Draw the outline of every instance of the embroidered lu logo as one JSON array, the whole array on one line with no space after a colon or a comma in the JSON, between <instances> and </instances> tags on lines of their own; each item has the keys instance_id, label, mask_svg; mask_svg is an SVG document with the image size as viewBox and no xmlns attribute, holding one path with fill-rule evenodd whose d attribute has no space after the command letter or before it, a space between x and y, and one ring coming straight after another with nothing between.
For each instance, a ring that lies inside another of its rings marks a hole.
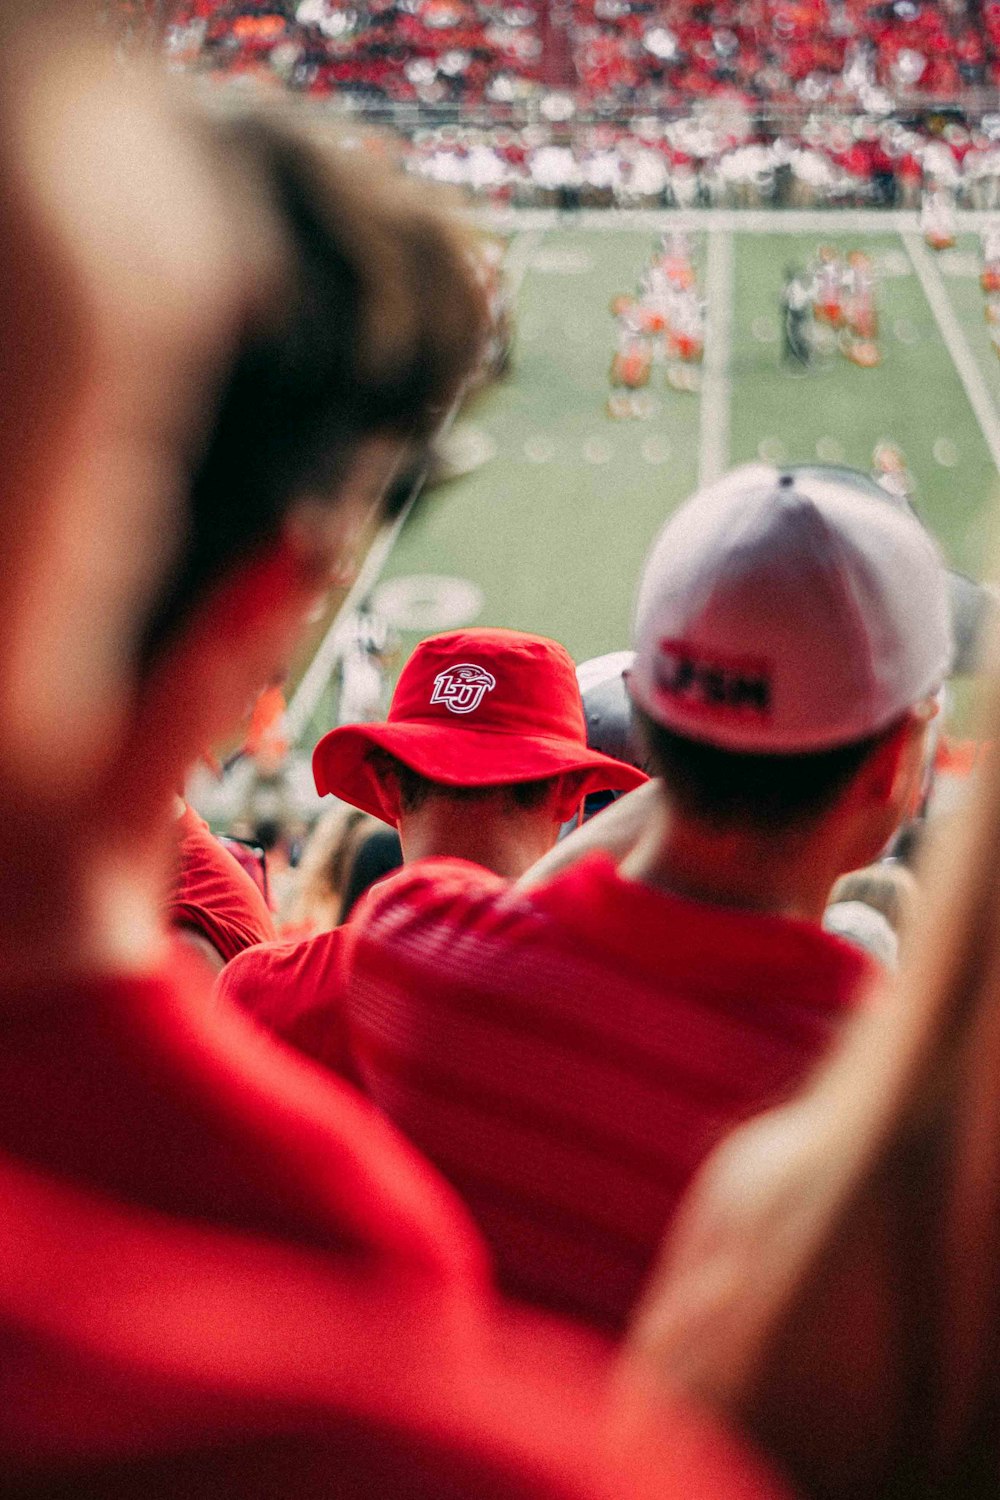
<instances>
[{"instance_id":1,"label":"embroidered lu logo","mask_svg":"<svg viewBox=\"0 0 1000 1500\"><path fill-rule=\"evenodd\" d=\"M478 708L487 692L495 688L497 680L480 666L469 664L458 664L443 671L436 676L430 702L444 704L452 713L467 714Z\"/></svg>"}]
</instances>

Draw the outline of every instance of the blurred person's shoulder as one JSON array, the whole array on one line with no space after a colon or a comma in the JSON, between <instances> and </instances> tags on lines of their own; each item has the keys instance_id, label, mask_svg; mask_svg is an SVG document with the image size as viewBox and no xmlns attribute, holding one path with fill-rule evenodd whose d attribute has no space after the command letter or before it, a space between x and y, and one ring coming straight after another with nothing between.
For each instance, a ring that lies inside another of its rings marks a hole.
<instances>
[{"instance_id":1,"label":"blurred person's shoulder","mask_svg":"<svg viewBox=\"0 0 1000 1500\"><path fill-rule=\"evenodd\" d=\"M398 943L409 937L420 943L429 957L434 944L460 945L463 939L511 948L542 943L566 926L563 915L576 909L598 912L613 905L622 883L610 858L596 852L542 884L527 889L475 863L455 858L429 858L414 863L373 889L347 927L352 947L370 940L383 947Z\"/></svg>"},{"instance_id":2,"label":"blurred person's shoulder","mask_svg":"<svg viewBox=\"0 0 1000 1500\"><path fill-rule=\"evenodd\" d=\"M341 971L347 926L357 921L364 904L355 908L348 923L307 936L261 943L238 954L226 965L215 982L215 998L223 1004L241 1010L261 1026L308 1055L350 1076L349 1056L337 1023L343 984ZM392 872L370 889L381 892L384 887L393 887L406 872ZM392 900L391 888L386 894Z\"/></svg>"},{"instance_id":3,"label":"blurred person's shoulder","mask_svg":"<svg viewBox=\"0 0 1000 1500\"><path fill-rule=\"evenodd\" d=\"M302 1002L301 988L306 980L321 985L336 973L339 928L305 938L287 939L257 945L238 954L227 964L216 980L215 993L217 999L236 1006L264 1025L273 1026L285 1020L290 996Z\"/></svg>"},{"instance_id":4,"label":"blurred person's shoulder","mask_svg":"<svg viewBox=\"0 0 1000 1500\"><path fill-rule=\"evenodd\" d=\"M260 889L232 853L214 836L206 822L189 806L185 805L177 820L177 871L173 890L168 900L167 915L172 925L191 928L203 934L227 962L248 947L275 939L273 919Z\"/></svg>"},{"instance_id":5,"label":"blurred person's shoulder","mask_svg":"<svg viewBox=\"0 0 1000 1500\"><path fill-rule=\"evenodd\" d=\"M0 1449L5 1495L67 1494L152 1500L184 1494L254 1497L278 1493L335 1495L348 1500L392 1493L415 1500L474 1494L482 1500L664 1500L786 1500L790 1493L748 1443L686 1400L664 1400L640 1377L619 1375L617 1399L610 1398L608 1352L576 1329L464 1299L447 1299L405 1277L373 1275L349 1264L167 1217L143 1215L0 1158L5 1213L0 1228L3 1262L21 1270L4 1284L0 1328L6 1357L0 1370Z\"/></svg>"}]
</instances>

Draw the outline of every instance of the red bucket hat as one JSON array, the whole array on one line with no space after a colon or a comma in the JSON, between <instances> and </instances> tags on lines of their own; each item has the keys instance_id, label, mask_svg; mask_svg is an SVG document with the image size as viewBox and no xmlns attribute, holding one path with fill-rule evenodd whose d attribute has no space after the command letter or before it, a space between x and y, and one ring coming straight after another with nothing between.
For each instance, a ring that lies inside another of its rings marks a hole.
<instances>
[{"instance_id":1,"label":"red bucket hat","mask_svg":"<svg viewBox=\"0 0 1000 1500\"><path fill-rule=\"evenodd\" d=\"M397 822L399 808L369 762L370 751L377 746L429 780L456 787L487 787L535 780L570 772L585 772L580 795L599 790L632 790L648 778L634 767L588 748L582 703L573 661L566 649L552 640L509 630L456 630L419 643L400 675L386 723L341 726L322 737L313 753L313 775L320 795L329 793L390 823Z\"/></svg>"}]
</instances>

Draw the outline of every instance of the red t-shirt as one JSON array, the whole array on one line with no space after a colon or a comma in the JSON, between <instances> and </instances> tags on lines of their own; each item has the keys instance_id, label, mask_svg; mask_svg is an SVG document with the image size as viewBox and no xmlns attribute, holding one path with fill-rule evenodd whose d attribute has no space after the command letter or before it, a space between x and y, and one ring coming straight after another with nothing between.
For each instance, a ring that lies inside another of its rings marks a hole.
<instances>
[{"instance_id":1,"label":"red t-shirt","mask_svg":"<svg viewBox=\"0 0 1000 1500\"><path fill-rule=\"evenodd\" d=\"M371 893L331 947L309 943L276 963L273 988L255 1009L283 1035L295 1036L300 1015L309 1015L309 1050L333 1065L346 1047L352 1073L376 1103L460 1190L495 1253L502 1286L519 1296L617 1330L624 1324L680 1196L705 1156L733 1125L786 1097L817 1062L874 969L863 954L813 924L686 901L622 878L609 858L596 854L535 891L523 892L478 867L451 860L414 865Z\"/></svg>"},{"instance_id":2,"label":"red t-shirt","mask_svg":"<svg viewBox=\"0 0 1000 1500\"><path fill-rule=\"evenodd\" d=\"M206 823L188 806L178 819L178 875L168 906L168 919L173 926L188 927L200 932L226 961L253 945L273 940L275 936L274 924L261 891L235 858L211 833Z\"/></svg>"},{"instance_id":3,"label":"red t-shirt","mask_svg":"<svg viewBox=\"0 0 1000 1500\"><path fill-rule=\"evenodd\" d=\"M354 1069L346 1017L337 1002L339 987L338 969L345 925L310 936L258 945L237 955L215 979L216 998L247 1013L261 1026L302 1053L354 1083L361 1084ZM380 888L387 887L406 871L393 870L380 881ZM359 908L355 905L352 921Z\"/></svg>"},{"instance_id":4,"label":"red t-shirt","mask_svg":"<svg viewBox=\"0 0 1000 1500\"><path fill-rule=\"evenodd\" d=\"M480 1239L453 1192L366 1099L275 1044L238 1013L212 1006L208 974L195 958L177 954L171 975L86 981L32 994L0 997L0 1152L138 1206L329 1250L362 1249L431 1271L436 1279L480 1286L485 1283L485 1256Z\"/></svg>"},{"instance_id":5,"label":"red t-shirt","mask_svg":"<svg viewBox=\"0 0 1000 1500\"><path fill-rule=\"evenodd\" d=\"M252 1017L259 1025L324 1066L356 1083L344 1015L337 1003L339 992L338 966L344 928L340 927L307 938L259 945L240 954L224 968L215 981L215 996L226 1005L233 1005Z\"/></svg>"},{"instance_id":6,"label":"red t-shirt","mask_svg":"<svg viewBox=\"0 0 1000 1500\"><path fill-rule=\"evenodd\" d=\"M300 1500L713 1500L788 1500L787 1492L746 1447L690 1407L651 1404L637 1394L629 1404L627 1442L614 1445L607 1409L608 1359L601 1349L569 1331L481 1309L472 1301L445 1301L426 1283L375 1274L355 1264L131 1209L22 1167L0 1152L0 1470L7 1500L69 1494L76 1500Z\"/></svg>"}]
</instances>

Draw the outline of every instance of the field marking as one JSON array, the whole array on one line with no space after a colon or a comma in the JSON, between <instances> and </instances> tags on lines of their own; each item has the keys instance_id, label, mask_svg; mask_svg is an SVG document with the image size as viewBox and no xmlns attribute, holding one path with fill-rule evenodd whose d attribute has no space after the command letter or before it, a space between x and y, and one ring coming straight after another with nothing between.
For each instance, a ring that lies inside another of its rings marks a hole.
<instances>
[{"instance_id":1,"label":"field marking","mask_svg":"<svg viewBox=\"0 0 1000 1500\"><path fill-rule=\"evenodd\" d=\"M985 380L949 298L939 269L932 259L920 235L916 233L903 233L903 242L974 413L996 468L1000 474L1000 416Z\"/></svg>"},{"instance_id":2,"label":"field marking","mask_svg":"<svg viewBox=\"0 0 1000 1500\"><path fill-rule=\"evenodd\" d=\"M516 301L531 261L547 234L547 229L529 227L518 232L509 247L504 260L504 272L512 303Z\"/></svg>"},{"instance_id":3,"label":"field marking","mask_svg":"<svg viewBox=\"0 0 1000 1500\"><path fill-rule=\"evenodd\" d=\"M337 663L352 634L354 613L378 581L419 493L425 476L421 475L405 505L395 520L377 533L354 583L342 602L300 680L286 710L286 724L289 741L294 745L298 743L318 708Z\"/></svg>"},{"instance_id":4,"label":"field marking","mask_svg":"<svg viewBox=\"0 0 1000 1500\"><path fill-rule=\"evenodd\" d=\"M782 209L772 208L750 209L717 208L673 209L584 209L568 212L556 209L483 208L470 210L472 221L503 231L563 229L597 230L606 232L637 231L660 233L674 229L696 232L720 231L735 233L791 235L810 234L902 234L919 232L919 217L916 211L868 209ZM957 233L977 233L995 221L996 213L984 210L961 210L955 215Z\"/></svg>"},{"instance_id":5,"label":"field marking","mask_svg":"<svg viewBox=\"0 0 1000 1500\"><path fill-rule=\"evenodd\" d=\"M732 235L725 231L715 230L709 233L705 287L707 305L700 413L698 471L699 487L712 482L724 473L729 464L731 411L731 363L734 284L734 245Z\"/></svg>"},{"instance_id":6,"label":"field marking","mask_svg":"<svg viewBox=\"0 0 1000 1500\"><path fill-rule=\"evenodd\" d=\"M356 609L379 581L421 491L426 477L421 473L400 513L392 523L378 532L366 556L359 574L338 610L301 678L286 710L286 722L290 741L295 745L304 733L317 709L344 647L349 641ZM547 226L534 227L526 226L518 231L508 250L504 263L512 299L516 300L533 256L547 234ZM457 406L442 426L442 433L450 428L456 416Z\"/></svg>"}]
</instances>

